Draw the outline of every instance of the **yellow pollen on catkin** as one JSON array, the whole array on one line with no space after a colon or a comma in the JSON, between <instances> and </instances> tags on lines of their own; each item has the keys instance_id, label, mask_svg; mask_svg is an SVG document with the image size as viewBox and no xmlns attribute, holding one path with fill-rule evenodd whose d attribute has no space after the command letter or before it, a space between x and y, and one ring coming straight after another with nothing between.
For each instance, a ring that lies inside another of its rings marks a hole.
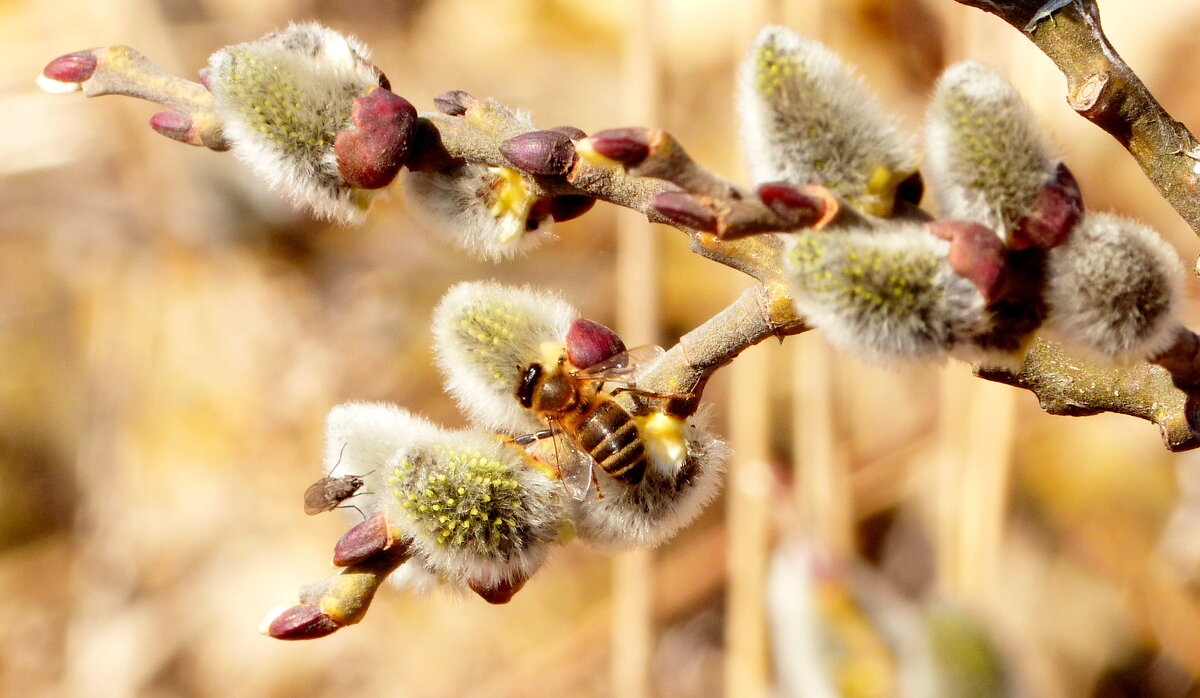
<instances>
[{"instance_id":1,"label":"yellow pollen on catkin","mask_svg":"<svg viewBox=\"0 0 1200 698\"><path fill-rule=\"evenodd\" d=\"M511 219L515 224L511 225L506 236L499 242L504 243L510 242L522 234L534 200L520 172L508 167L491 167L487 170L498 179L494 185L495 199L490 211L491 215L498 220L505 218Z\"/></svg>"}]
</instances>

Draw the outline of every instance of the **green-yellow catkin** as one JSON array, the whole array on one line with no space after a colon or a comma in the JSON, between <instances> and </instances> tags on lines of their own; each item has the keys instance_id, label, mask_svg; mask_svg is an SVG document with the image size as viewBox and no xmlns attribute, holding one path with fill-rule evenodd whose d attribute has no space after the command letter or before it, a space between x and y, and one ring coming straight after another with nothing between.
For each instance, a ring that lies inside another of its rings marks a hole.
<instances>
[{"instance_id":1,"label":"green-yellow catkin","mask_svg":"<svg viewBox=\"0 0 1200 698\"><path fill-rule=\"evenodd\" d=\"M477 431L442 432L437 438L413 443L401 449L389 464L385 481L390 519L412 540L413 550L426 567L455 582L482 581L493 584L529 577L543 561L549 544L557 541L565 527L562 488L542 469L530 467L529 457L522 448L500 437Z\"/></svg>"},{"instance_id":2,"label":"green-yellow catkin","mask_svg":"<svg viewBox=\"0 0 1200 698\"><path fill-rule=\"evenodd\" d=\"M974 221L995 229L1006 241L1019 220L1030 213L1042 188L1054 175L1060 159L1055 153L1043 128L1013 87L993 69L977 62L965 62L949 68L940 79L929 112L926 134L926 172L941 209L942 218Z\"/></svg>"},{"instance_id":3,"label":"green-yellow catkin","mask_svg":"<svg viewBox=\"0 0 1200 698\"><path fill-rule=\"evenodd\" d=\"M903 224L884 231L840 231L835 234L812 232L789 235L784 252L785 268L794 290L795 307L836 346L868 360L887 361L906 358L938 359L986 329L987 318L984 299L972 283L952 271L947 262L948 243L935 237L919 224Z\"/></svg>"},{"instance_id":4,"label":"green-yellow catkin","mask_svg":"<svg viewBox=\"0 0 1200 698\"><path fill-rule=\"evenodd\" d=\"M824 46L783 27L766 27L759 33L739 72L738 99L743 146L755 183L785 180L795 185L820 184L832 190L860 210L880 217L893 213L897 187L917 170L919 157L912 140L899 131L893 119L883 111L849 67Z\"/></svg>"},{"instance_id":5,"label":"green-yellow catkin","mask_svg":"<svg viewBox=\"0 0 1200 698\"><path fill-rule=\"evenodd\" d=\"M510 167L492 167L471 163L446 171L405 171L402 177L406 197L412 205L413 211L433 228L475 257L489 261L498 261L525 253L553 238L552 230L553 220L550 215L532 209L537 200L533 184L525 175Z\"/></svg>"},{"instance_id":6,"label":"green-yellow catkin","mask_svg":"<svg viewBox=\"0 0 1200 698\"><path fill-rule=\"evenodd\" d=\"M552 239L553 219L548 212L535 208L540 187L528 176L511 167L465 163L458 167L440 170L405 171L402 176L405 194L414 212L428 225L477 258L496 262L523 254ZM484 99L473 103L463 117L471 126L500 140L536 129L529 115L522 111L515 111L492 99Z\"/></svg>"},{"instance_id":7,"label":"green-yellow catkin","mask_svg":"<svg viewBox=\"0 0 1200 698\"><path fill-rule=\"evenodd\" d=\"M349 186L339 173L333 144L337 135L351 124L353 101L379 84L379 74L369 62L369 51L362 43L314 23L296 24L255 41L227 47L210 56L206 78L225 132L235 153L276 189L290 196L296 203L309 206L317 215L344 221L357 219L369 203L369 192Z\"/></svg>"},{"instance_id":8,"label":"green-yellow catkin","mask_svg":"<svg viewBox=\"0 0 1200 698\"><path fill-rule=\"evenodd\" d=\"M686 448L677 466L665 467L660 462L647 469L644 479L635 487L601 484L603 498L592 493L574 505L573 515L576 533L582 542L610 549L657 546L671 538L682 528L694 520L719 491L725 464L730 452L725 443L717 439L696 423L690 423L681 432Z\"/></svg>"},{"instance_id":9,"label":"green-yellow catkin","mask_svg":"<svg viewBox=\"0 0 1200 698\"><path fill-rule=\"evenodd\" d=\"M533 433L544 426L535 415L521 406L515 397L521 371L533 361L545 361L548 348L561 349L571 323L578 315L574 308L556 296L530 289L485 282L467 282L452 287L435 310L433 324L435 358L446 379L447 387L465 413L478 425L514 434Z\"/></svg>"}]
</instances>

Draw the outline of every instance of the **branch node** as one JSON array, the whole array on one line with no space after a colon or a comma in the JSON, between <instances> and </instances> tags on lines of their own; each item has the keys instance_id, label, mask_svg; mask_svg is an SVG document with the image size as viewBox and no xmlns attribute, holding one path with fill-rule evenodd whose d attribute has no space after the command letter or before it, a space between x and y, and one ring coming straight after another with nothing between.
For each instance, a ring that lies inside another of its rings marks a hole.
<instances>
[{"instance_id":1,"label":"branch node","mask_svg":"<svg viewBox=\"0 0 1200 698\"><path fill-rule=\"evenodd\" d=\"M1106 71L1093 74L1072 90L1068 96L1067 100L1072 109L1080 113L1088 112L1096 106L1104 89L1109 84L1112 74Z\"/></svg>"}]
</instances>

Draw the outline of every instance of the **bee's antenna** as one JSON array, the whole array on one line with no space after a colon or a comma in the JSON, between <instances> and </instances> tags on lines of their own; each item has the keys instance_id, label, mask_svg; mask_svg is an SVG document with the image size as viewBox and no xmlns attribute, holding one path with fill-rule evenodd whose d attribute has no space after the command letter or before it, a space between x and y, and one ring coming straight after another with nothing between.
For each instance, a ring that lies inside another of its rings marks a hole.
<instances>
[{"instance_id":1,"label":"bee's antenna","mask_svg":"<svg viewBox=\"0 0 1200 698\"><path fill-rule=\"evenodd\" d=\"M553 440L555 455L555 461L558 466L560 478L562 474L562 462L561 457L559 453L559 444L557 438Z\"/></svg>"}]
</instances>

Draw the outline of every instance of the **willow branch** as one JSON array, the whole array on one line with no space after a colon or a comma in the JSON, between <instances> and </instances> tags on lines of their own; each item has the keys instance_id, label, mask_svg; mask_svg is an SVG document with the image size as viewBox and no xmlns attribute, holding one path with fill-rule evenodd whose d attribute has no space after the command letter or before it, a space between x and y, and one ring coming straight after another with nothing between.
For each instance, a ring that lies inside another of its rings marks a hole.
<instances>
[{"instance_id":1,"label":"willow branch","mask_svg":"<svg viewBox=\"0 0 1200 698\"><path fill-rule=\"evenodd\" d=\"M639 388L662 395L687 395L669 404L666 411L684 416L693 414L696 410L703 390L709 379L718 369L730 363L744 350L770 337L782 338L804 332L810 329L794 308L790 293L782 283L755 285L747 289L728 307L682 337L638 382ZM632 394L628 399L634 403L645 401Z\"/></svg>"},{"instance_id":2,"label":"willow branch","mask_svg":"<svg viewBox=\"0 0 1200 698\"><path fill-rule=\"evenodd\" d=\"M1059 344L1039 338L1026 356L1019 372L996 369L977 369L976 374L986 379L1029 390L1036 395L1043 410L1053 415L1084 416L1110 412L1133 416L1155 423L1159 428L1165 446L1172 451L1182 451L1200 446L1200 442L1189 426L1187 417L1192 399L1173 384L1171 373L1162 366L1144 363L1128 367L1108 367L1083 360L1067 354Z\"/></svg>"},{"instance_id":3,"label":"willow branch","mask_svg":"<svg viewBox=\"0 0 1200 698\"><path fill-rule=\"evenodd\" d=\"M759 282L725 310L682 338L640 382L647 391L678 396L666 409L684 416L693 413L709 377L747 348L768 337L785 337L809 329L794 309L780 260L781 236L756 233L869 226L877 223L820 187L792 188L781 183L749 192L703 168L665 131L639 128L603 131L590 137L571 127L527 133L528 123L500 103L452 91L435 101L442 112L421 113L405 165L414 171L448 169L467 163L515 167L531 177L538 196L581 195L638 211L650 220L683 231L695 253L750 275ZM1029 25L1033 40L1063 67L1072 83L1071 103L1127 145L1168 199L1195 228L1200 220L1200 203L1188 153L1200 158L1193 136L1166 115L1102 36L1093 1L1052 0L1051 4L957 0L994 12L1022 29ZM1175 345L1151 364L1113 369L1069 359L1056 345L1039 341L1018 373L978 370L980 376L1032 391L1049 413L1079 415L1112 411L1158 423L1167 447L1178 451L1200 445L1188 425L1200 382L1200 338L1181 328ZM184 142L216 148L225 147L208 92L199 84L167 75L132 49L117 47L69 54L49 64L46 76L62 83L78 82L86 95L121 94L161 103L186 116L185 129L165 129L151 121L158 132ZM931 216L915 206L906 206L897 216L926 221ZM621 398L635 403L646 398L626 394Z\"/></svg>"},{"instance_id":4,"label":"willow branch","mask_svg":"<svg viewBox=\"0 0 1200 698\"><path fill-rule=\"evenodd\" d=\"M746 292L728 309L684 337L641 383L649 390L662 394L691 394L669 410L690 415L709 377L748 347L771 335L781 337L809 329L793 309L790 293L782 277L778 253L780 236L753 233L873 225L872 220L826 193L814 207L815 215L788 220L788 211L766 205L768 197L747 192L694 162L679 143L663 130L619 129L596 134L585 146L623 165L623 169L596 165L587 157L575 159L573 167L557 184L578 189L549 189L551 193L583 193L646 213L650 220L669 224L689 234L694 252L752 275L762 283ZM1183 451L1200 445L1188 424L1200 374L1200 351L1192 333L1181 329L1176 344L1159 358L1157 363L1115 368L1068 359L1059 347L1043 340L1031 351L1019 373L978 370L981 376L1030 390L1050 414L1081 415L1109 411L1138 417L1158 424L1167 448ZM1041 5L1019 19L1036 29L1043 21ZM489 149L476 144L455 153L462 157L486 155ZM509 130L467 128L467 140L481 132L511 137ZM1162 111L1135 76L1124 84L1141 86L1131 94L1142 95ZM928 214L914 206L903 215L916 220L929 219ZM1110 46L1101 54L1116 57Z\"/></svg>"},{"instance_id":5,"label":"willow branch","mask_svg":"<svg viewBox=\"0 0 1200 698\"><path fill-rule=\"evenodd\" d=\"M955 0L960 3L993 13L1022 32L1056 64L1068 81L1067 101L1074 110L1110 134L1128 150L1153 184L1196 233L1200 235L1200 144L1185 126L1170 116L1110 43L1101 26L1097 0Z\"/></svg>"},{"instance_id":6,"label":"willow branch","mask_svg":"<svg viewBox=\"0 0 1200 698\"><path fill-rule=\"evenodd\" d=\"M577 156L574 146L569 146L568 162L559 173L547 173L545 162L549 147L539 142L522 148L520 160L506 145L522 136L533 136L546 132L523 133L520 120L508 109L491 100L472 101L462 114L423 113L407 166L416 170L445 168L461 162L481 163L491 166L515 166L533 177L543 196L584 195L643 213L650 222L668 225L689 235L691 251L768 283L778 278L780 241L772 236L743 237L737 234L749 229L754 232L787 230L799 228L761 203L757 197L710 173L692 160L668 134L637 128L663 145L651 148L638 159L638 165ZM697 216L710 216L710 210L716 211L709 223L687 218L662 204L664 194L694 194L681 188L678 181L701 189L705 210ZM841 207L843 220L852 215L850 207Z\"/></svg>"}]
</instances>

